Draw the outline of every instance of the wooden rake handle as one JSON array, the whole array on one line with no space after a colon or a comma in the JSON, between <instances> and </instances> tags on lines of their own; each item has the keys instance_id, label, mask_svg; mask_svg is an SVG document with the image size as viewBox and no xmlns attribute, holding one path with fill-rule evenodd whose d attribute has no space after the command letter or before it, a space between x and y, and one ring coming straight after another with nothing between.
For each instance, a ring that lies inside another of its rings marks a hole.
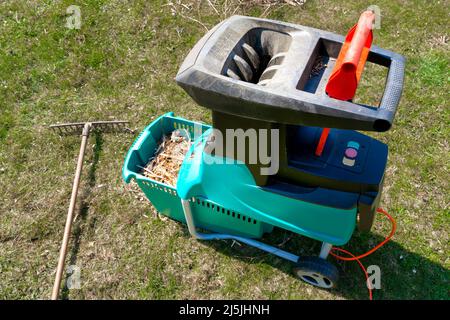
<instances>
[{"instance_id":1,"label":"wooden rake handle","mask_svg":"<svg viewBox=\"0 0 450 320\"><path fill-rule=\"evenodd\" d=\"M68 244L71 231L75 206L79 187L79 183L81 175L83 165L83 161L86 148L87 142L92 124L88 122L84 126L82 134L82 139L80 148L74 180L72 190L65 226L62 244L60 249L60 253L57 267L56 274L51 297L52 300L57 300L59 295L61 280L65 264L65 259L66 257Z\"/></svg>"}]
</instances>

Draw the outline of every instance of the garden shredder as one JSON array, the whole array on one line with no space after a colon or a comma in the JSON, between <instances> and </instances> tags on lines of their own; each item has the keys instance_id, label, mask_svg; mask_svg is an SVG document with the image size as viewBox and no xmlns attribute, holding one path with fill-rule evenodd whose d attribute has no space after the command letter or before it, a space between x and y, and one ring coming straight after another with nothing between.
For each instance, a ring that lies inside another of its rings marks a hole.
<instances>
[{"instance_id":1,"label":"garden shredder","mask_svg":"<svg viewBox=\"0 0 450 320\"><path fill-rule=\"evenodd\" d=\"M185 59L175 80L198 104L212 110L212 126L193 122L168 113L154 120L137 138L127 154L123 168L123 178L128 183L133 178L159 212L186 224L192 236L200 240L233 239L293 262L295 275L309 283L322 288L333 288L338 278L337 268L326 260L332 247L347 244L357 226L364 231L370 231L381 195L388 153L387 145L355 130L385 132L391 127L402 92L404 73L404 58L400 55L371 45L373 17L366 11L346 38L336 34L295 24L243 16L233 16L214 27L194 47ZM140 170L154 154L162 137L177 129L188 132L193 142L183 161L175 187L145 177ZM388 68L387 77L381 101L378 106L368 106L351 101L366 61ZM321 241L322 246L318 257L302 257L259 241L264 234L272 232L275 227ZM240 157L236 139L230 132L244 132L244 138L250 138L252 130L260 135L256 144L245 143ZM251 152L270 152L270 160L277 159L276 171L265 159L250 159ZM209 231L200 234L197 228Z\"/></svg>"}]
</instances>

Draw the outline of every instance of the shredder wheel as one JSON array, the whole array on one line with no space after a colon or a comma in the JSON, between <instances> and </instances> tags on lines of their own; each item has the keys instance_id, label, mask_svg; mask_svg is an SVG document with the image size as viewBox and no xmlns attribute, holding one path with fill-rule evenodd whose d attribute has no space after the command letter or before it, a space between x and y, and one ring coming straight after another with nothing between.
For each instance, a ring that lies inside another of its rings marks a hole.
<instances>
[{"instance_id":1,"label":"shredder wheel","mask_svg":"<svg viewBox=\"0 0 450 320\"><path fill-rule=\"evenodd\" d=\"M339 274L338 270L335 265L321 258L317 257L300 257L299 260L293 270L295 275L300 279L310 284L321 288L328 289L335 287L339 278Z\"/></svg>"}]
</instances>

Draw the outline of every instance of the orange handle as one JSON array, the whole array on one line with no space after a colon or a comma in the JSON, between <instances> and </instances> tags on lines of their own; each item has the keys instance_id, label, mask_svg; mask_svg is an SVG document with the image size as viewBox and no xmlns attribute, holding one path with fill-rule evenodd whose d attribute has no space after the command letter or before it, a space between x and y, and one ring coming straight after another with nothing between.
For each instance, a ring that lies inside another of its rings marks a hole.
<instances>
[{"instance_id":1,"label":"orange handle","mask_svg":"<svg viewBox=\"0 0 450 320\"><path fill-rule=\"evenodd\" d=\"M372 24L376 15L371 11L364 11L361 15L357 24L352 27L348 33L337 59L331 75L328 81L325 89L327 94L331 97L340 100L351 100L354 96L363 69L368 56L373 37L372 32Z\"/></svg>"},{"instance_id":2,"label":"orange handle","mask_svg":"<svg viewBox=\"0 0 450 320\"><path fill-rule=\"evenodd\" d=\"M350 64L356 68L359 63L363 49L366 45L372 29L372 25L374 21L375 17L374 13L371 11L364 11L361 15L352 36L351 31L347 37L351 37L351 41L348 48L343 60L343 64Z\"/></svg>"}]
</instances>

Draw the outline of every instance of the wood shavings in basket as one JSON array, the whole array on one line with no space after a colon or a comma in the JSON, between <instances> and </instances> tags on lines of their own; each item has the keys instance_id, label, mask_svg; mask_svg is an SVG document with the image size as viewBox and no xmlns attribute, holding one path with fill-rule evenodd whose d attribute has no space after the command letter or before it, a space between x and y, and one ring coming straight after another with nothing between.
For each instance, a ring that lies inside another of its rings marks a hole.
<instances>
[{"instance_id":1,"label":"wood shavings in basket","mask_svg":"<svg viewBox=\"0 0 450 320\"><path fill-rule=\"evenodd\" d=\"M158 181L174 187L176 186L179 171L185 156L191 145L188 133L184 130L174 130L169 137L169 135L164 135L153 157L149 161L146 167L142 167L142 174L150 179Z\"/></svg>"}]
</instances>

